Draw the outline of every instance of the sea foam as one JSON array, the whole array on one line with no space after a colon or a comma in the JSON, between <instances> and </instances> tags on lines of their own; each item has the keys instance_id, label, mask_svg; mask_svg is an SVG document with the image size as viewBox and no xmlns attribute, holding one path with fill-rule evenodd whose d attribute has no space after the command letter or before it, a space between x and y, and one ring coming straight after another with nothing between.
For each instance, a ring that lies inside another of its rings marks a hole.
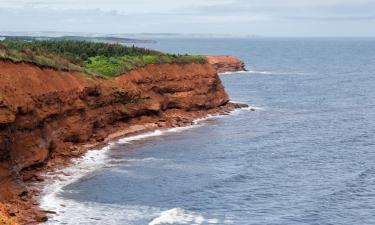
<instances>
[{"instance_id":1,"label":"sea foam","mask_svg":"<svg viewBox=\"0 0 375 225\"><path fill-rule=\"evenodd\" d=\"M224 75L239 74L243 74L249 72L247 71L235 71L233 72L227 72L219 73L219 75Z\"/></svg>"},{"instance_id":2,"label":"sea foam","mask_svg":"<svg viewBox=\"0 0 375 225\"><path fill-rule=\"evenodd\" d=\"M172 208L174 209L167 210L160 213L160 216L152 220L149 224L150 225L174 224L188 224L192 225L211 224L215 224L219 223L219 219L207 219L201 215L197 213L192 212L179 208Z\"/></svg>"},{"instance_id":3,"label":"sea foam","mask_svg":"<svg viewBox=\"0 0 375 225\"><path fill-rule=\"evenodd\" d=\"M228 75L245 74L263 75L310 75L313 73L297 72L290 72L272 71L263 71L251 70L247 70L249 71L245 71L229 72L219 73L219 75Z\"/></svg>"}]
</instances>

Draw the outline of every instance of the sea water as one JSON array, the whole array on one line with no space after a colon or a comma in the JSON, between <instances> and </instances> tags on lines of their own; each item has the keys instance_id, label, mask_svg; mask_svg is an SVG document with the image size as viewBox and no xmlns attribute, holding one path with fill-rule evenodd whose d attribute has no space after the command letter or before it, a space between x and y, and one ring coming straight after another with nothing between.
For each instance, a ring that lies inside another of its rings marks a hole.
<instances>
[{"instance_id":1,"label":"sea water","mask_svg":"<svg viewBox=\"0 0 375 225\"><path fill-rule=\"evenodd\" d=\"M182 129L160 130L112 143L104 149L90 152L83 158L76 161L76 166L64 170L73 176L62 178L45 189L47 194L42 200L42 205L47 209L54 210L58 213L47 224L156 225L167 224L233 224L237 225L264 224L375 224L375 39L271 39L160 39L157 44L148 44L144 46L175 53L228 54L240 57L246 62L248 72L228 74L220 76L232 100L249 104L256 110L238 110L226 116L212 117L198 121L192 126Z\"/></svg>"}]
</instances>

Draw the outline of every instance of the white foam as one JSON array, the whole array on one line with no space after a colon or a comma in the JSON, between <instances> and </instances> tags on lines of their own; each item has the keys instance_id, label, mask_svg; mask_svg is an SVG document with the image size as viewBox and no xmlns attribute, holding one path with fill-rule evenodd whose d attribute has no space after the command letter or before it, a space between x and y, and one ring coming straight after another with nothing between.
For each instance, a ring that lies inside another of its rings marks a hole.
<instances>
[{"instance_id":1,"label":"white foam","mask_svg":"<svg viewBox=\"0 0 375 225\"><path fill-rule=\"evenodd\" d=\"M246 71L235 71L233 72L227 72L219 73L219 75L224 75L239 74L243 74L248 72Z\"/></svg>"},{"instance_id":2,"label":"white foam","mask_svg":"<svg viewBox=\"0 0 375 225\"><path fill-rule=\"evenodd\" d=\"M163 134L163 131L159 130L154 130L156 131L149 132L142 134L137 135L123 138L119 140L118 141L119 144L126 144L135 141L145 139L151 137L159 136Z\"/></svg>"},{"instance_id":3,"label":"white foam","mask_svg":"<svg viewBox=\"0 0 375 225\"><path fill-rule=\"evenodd\" d=\"M60 170L58 174L62 175L56 175L56 173L51 173L47 174L47 182L53 178L53 183L47 184L44 188L43 192L44 194L40 201L41 203L41 208L47 209L53 211L59 212L61 209L61 205L64 205L64 201L62 199L58 198L58 194L62 191L62 188L68 185L77 181L89 173L94 171L103 166L104 166L108 158L106 152L114 145L112 143L100 150L94 150L88 151L82 158L73 160L74 166L65 168Z\"/></svg>"},{"instance_id":4,"label":"white foam","mask_svg":"<svg viewBox=\"0 0 375 225\"><path fill-rule=\"evenodd\" d=\"M280 72L276 72L266 71L261 71L249 70L251 71L246 71L250 74L280 74Z\"/></svg>"},{"instance_id":5,"label":"white foam","mask_svg":"<svg viewBox=\"0 0 375 225\"><path fill-rule=\"evenodd\" d=\"M157 130L150 132L145 133L134 136L126 137L119 140L118 141L119 144L127 144L132 142L135 141L141 140L152 137L160 136L171 133L176 133L180 132L196 127L197 124L193 122L193 124L188 126L181 127L177 127L159 130Z\"/></svg>"},{"instance_id":6,"label":"white foam","mask_svg":"<svg viewBox=\"0 0 375 225\"><path fill-rule=\"evenodd\" d=\"M169 210L161 212L159 217L156 218L152 220L149 224L150 225L173 224L183 224L200 225L204 223L211 224L215 224L219 223L219 219L207 219L202 216L202 215L179 208L174 208Z\"/></svg>"},{"instance_id":7,"label":"white foam","mask_svg":"<svg viewBox=\"0 0 375 225\"><path fill-rule=\"evenodd\" d=\"M124 205L89 203L82 203L71 200L65 200L65 207L53 218L45 223L47 225L54 225L58 224L71 225L77 225L75 224L86 225L98 224L105 225L121 225L142 224L155 225L178 224L200 225L205 224L232 224L228 219L220 220L216 218L207 218L201 214L180 208L176 208L165 210L156 207L152 207L136 205Z\"/></svg>"},{"instance_id":8,"label":"white foam","mask_svg":"<svg viewBox=\"0 0 375 225\"><path fill-rule=\"evenodd\" d=\"M244 71L230 72L226 72L218 74L220 75L227 75L244 74L252 74L269 75L309 75L312 73L296 72L289 72L271 71L261 71L253 70L249 70L248 71Z\"/></svg>"},{"instance_id":9,"label":"white foam","mask_svg":"<svg viewBox=\"0 0 375 225\"><path fill-rule=\"evenodd\" d=\"M146 224L154 218L160 214L161 209L155 207L151 207L135 205L122 205L95 203L82 203L71 200L65 200L64 203L65 207L61 207L62 209L52 219L46 222L47 225L54 225L58 224L71 225L90 225L94 224L107 225L124 225L139 224L142 220L142 224Z\"/></svg>"},{"instance_id":10,"label":"white foam","mask_svg":"<svg viewBox=\"0 0 375 225\"><path fill-rule=\"evenodd\" d=\"M251 111L255 110L264 111L267 109L263 107L254 106L252 105L248 105L250 106L242 109L244 111Z\"/></svg>"},{"instance_id":11,"label":"white foam","mask_svg":"<svg viewBox=\"0 0 375 225\"><path fill-rule=\"evenodd\" d=\"M272 71L262 71L250 70L246 72L249 74L254 74L271 75L308 75L311 73L297 72L288 72Z\"/></svg>"},{"instance_id":12,"label":"white foam","mask_svg":"<svg viewBox=\"0 0 375 225\"><path fill-rule=\"evenodd\" d=\"M265 107L261 107L249 104L244 102L236 101L232 101L233 103L240 104L246 104L249 106L247 107L236 109L233 111L245 111L243 112L257 110L263 111L267 109Z\"/></svg>"},{"instance_id":13,"label":"white foam","mask_svg":"<svg viewBox=\"0 0 375 225\"><path fill-rule=\"evenodd\" d=\"M164 161L164 159L162 159L151 157L147 157L149 158L130 158L120 159L116 159L115 163L132 163L149 162L157 162Z\"/></svg>"}]
</instances>

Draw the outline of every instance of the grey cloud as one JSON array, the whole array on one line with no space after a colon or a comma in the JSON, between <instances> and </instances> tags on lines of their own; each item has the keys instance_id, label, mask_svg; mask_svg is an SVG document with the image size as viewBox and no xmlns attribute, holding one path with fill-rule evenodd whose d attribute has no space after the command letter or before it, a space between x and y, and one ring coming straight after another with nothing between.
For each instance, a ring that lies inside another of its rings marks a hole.
<instances>
[{"instance_id":1,"label":"grey cloud","mask_svg":"<svg viewBox=\"0 0 375 225\"><path fill-rule=\"evenodd\" d=\"M276 1L267 0L263 1L257 0L250 1L246 0L237 0L223 5L196 7L189 9L196 14L207 13L210 15L231 15L235 14L240 15L261 15L265 18L299 18L303 19L305 14L313 16L307 17L313 20L315 17L318 21L327 18L328 20L333 19L351 20L349 19L357 20L361 19L363 20L372 18L374 13L375 5L375 1L336 1L335 3L327 4L329 1L322 1L314 0L315 4L308 4L308 5L301 3L304 1L287 1L290 4L282 4L286 1ZM290 3L294 2L294 4Z\"/></svg>"},{"instance_id":2,"label":"grey cloud","mask_svg":"<svg viewBox=\"0 0 375 225\"><path fill-rule=\"evenodd\" d=\"M286 19L295 20L301 20L320 21L362 21L375 20L375 15L371 16L371 15L367 16L287 16L283 17Z\"/></svg>"},{"instance_id":3,"label":"grey cloud","mask_svg":"<svg viewBox=\"0 0 375 225\"><path fill-rule=\"evenodd\" d=\"M94 0L90 1L78 0L59 0L51 1L41 0L37 1L27 0L0 0L0 31L36 31L45 30L68 31L101 32L106 33L159 32L173 33L177 32L192 33L220 33L249 34L279 36L294 36L307 35L318 36L331 35L331 31L336 31L335 34L350 35L350 26L359 31L354 34L368 36L375 35L371 24L375 19L375 15L373 11L375 7L375 2L368 0L238 0L160 0L156 6L154 0L110 0L104 1Z\"/></svg>"}]
</instances>

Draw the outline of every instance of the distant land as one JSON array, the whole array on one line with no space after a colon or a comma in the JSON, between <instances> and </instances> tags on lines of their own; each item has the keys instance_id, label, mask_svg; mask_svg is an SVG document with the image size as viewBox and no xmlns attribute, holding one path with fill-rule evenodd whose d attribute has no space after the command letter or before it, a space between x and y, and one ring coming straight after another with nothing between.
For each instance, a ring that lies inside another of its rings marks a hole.
<instances>
[{"instance_id":1,"label":"distant land","mask_svg":"<svg viewBox=\"0 0 375 225\"><path fill-rule=\"evenodd\" d=\"M137 39L107 36L59 36L55 37L51 36L46 36L18 35L1 35L0 33L0 40L9 39L26 40L30 41L37 40L63 40L84 41L98 42L111 43L128 44L135 43L156 43L156 41L152 40Z\"/></svg>"},{"instance_id":2,"label":"distant land","mask_svg":"<svg viewBox=\"0 0 375 225\"><path fill-rule=\"evenodd\" d=\"M114 33L110 34L98 33L72 32L39 31L41 32L0 32L0 39L7 37L18 38L30 40L49 40L53 39L60 40L84 40L100 42L115 43L122 43L126 44L133 43L157 43L154 39L181 38L259 38L263 36L251 35L245 35L221 34L199 33Z\"/></svg>"}]
</instances>

